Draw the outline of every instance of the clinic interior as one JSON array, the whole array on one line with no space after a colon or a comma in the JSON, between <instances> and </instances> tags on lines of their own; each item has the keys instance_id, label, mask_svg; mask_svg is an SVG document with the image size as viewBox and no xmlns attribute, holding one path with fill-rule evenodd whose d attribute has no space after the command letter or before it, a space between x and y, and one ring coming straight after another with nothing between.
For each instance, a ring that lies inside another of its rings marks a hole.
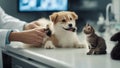
<instances>
[{"instance_id":1,"label":"clinic interior","mask_svg":"<svg viewBox=\"0 0 120 68\"><path fill-rule=\"evenodd\" d=\"M107 4L112 2L112 0L68 0L68 5L67 10L69 11L73 11L77 13L79 17L79 20L78 18L77 23L78 31L81 31L81 29L85 24L87 21L91 21L92 24L96 24L96 22L97 22L100 15L101 14L105 17L106 12L106 8ZM2 7L6 12L7 13L10 15L11 15L25 21L29 22L33 20L35 20L39 18L46 17L44 18L49 18L49 15L57 11L48 11L32 12L19 12L18 9L18 0L0 0L0 4ZM87 2L89 5L83 3Z\"/></svg>"}]
</instances>

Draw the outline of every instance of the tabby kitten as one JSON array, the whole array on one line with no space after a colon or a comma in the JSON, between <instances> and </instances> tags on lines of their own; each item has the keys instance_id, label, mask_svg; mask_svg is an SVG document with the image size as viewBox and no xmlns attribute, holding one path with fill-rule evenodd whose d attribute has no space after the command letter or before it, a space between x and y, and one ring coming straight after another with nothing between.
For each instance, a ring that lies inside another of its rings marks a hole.
<instances>
[{"instance_id":1,"label":"tabby kitten","mask_svg":"<svg viewBox=\"0 0 120 68\"><path fill-rule=\"evenodd\" d=\"M111 37L110 41L111 40L112 41L116 41L117 43L113 48L111 52L111 58L116 60L120 60L120 32L119 32L115 34Z\"/></svg>"},{"instance_id":2,"label":"tabby kitten","mask_svg":"<svg viewBox=\"0 0 120 68\"><path fill-rule=\"evenodd\" d=\"M96 55L99 54L106 54L107 53L106 50L107 47L106 46L105 40L103 38L96 35L95 32L94 28L90 25L88 24L87 23L85 27L84 25L83 31L86 36L87 42L88 42L89 52L87 52L87 55L96 54Z\"/></svg>"}]
</instances>

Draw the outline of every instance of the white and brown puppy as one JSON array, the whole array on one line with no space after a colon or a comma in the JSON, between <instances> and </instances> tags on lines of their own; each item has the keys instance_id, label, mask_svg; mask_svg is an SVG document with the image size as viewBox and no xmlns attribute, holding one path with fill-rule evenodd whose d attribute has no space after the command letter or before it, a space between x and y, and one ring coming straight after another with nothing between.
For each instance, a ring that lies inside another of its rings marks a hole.
<instances>
[{"instance_id":1,"label":"white and brown puppy","mask_svg":"<svg viewBox=\"0 0 120 68\"><path fill-rule=\"evenodd\" d=\"M84 46L84 45L80 43L80 42L77 35L76 30L77 32L76 22L75 22L78 18L77 14L73 12L67 11L63 11L59 12L56 12L50 15L50 20L44 19L40 19L35 22L39 23L40 27L38 28L49 28L49 29L51 32L51 36L47 36L46 34L46 36L43 43L43 47L45 48L52 49L50 48L63 47L68 47L83 48ZM39 46L41 45L36 45ZM49 32L48 33L49 35Z\"/></svg>"},{"instance_id":2,"label":"white and brown puppy","mask_svg":"<svg viewBox=\"0 0 120 68\"><path fill-rule=\"evenodd\" d=\"M83 48L84 46L85 45L81 44L79 40L76 32L77 28L76 26L76 22L75 22L78 18L77 14L73 12L69 11L62 11L60 12L56 12L51 15L50 14L50 19L53 23L54 33L51 37L52 42L55 46L56 47L72 47L79 48ZM54 47L50 45L52 44L48 45L46 45L46 48L52 48Z\"/></svg>"},{"instance_id":3,"label":"white and brown puppy","mask_svg":"<svg viewBox=\"0 0 120 68\"><path fill-rule=\"evenodd\" d=\"M38 47L51 48L55 48L55 47L52 42L51 37L54 33L53 23L49 20L45 18L40 18L42 19L39 19L35 21L34 22L38 25L40 26L35 28L44 29L46 33L46 36L44 38L43 43L38 45L30 44L25 44L24 48L25 47ZM28 30L30 29L32 28L28 28Z\"/></svg>"}]
</instances>

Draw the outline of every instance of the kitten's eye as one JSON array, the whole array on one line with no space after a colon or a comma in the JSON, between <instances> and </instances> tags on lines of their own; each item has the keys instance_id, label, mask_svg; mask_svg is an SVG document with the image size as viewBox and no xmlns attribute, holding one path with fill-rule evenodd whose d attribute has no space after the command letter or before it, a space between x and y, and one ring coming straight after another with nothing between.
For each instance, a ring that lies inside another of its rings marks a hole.
<instances>
[{"instance_id":1,"label":"kitten's eye","mask_svg":"<svg viewBox=\"0 0 120 68\"><path fill-rule=\"evenodd\" d=\"M65 18L64 20L63 18L62 22L66 22Z\"/></svg>"},{"instance_id":2,"label":"kitten's eye","mask_svg":"<svg viewBox=\"0 0 120 68\"><path fill-rule=\"evenodd\" d=\"M72 18L69 19L72 20Z\"/></svg>"}]
</instances>

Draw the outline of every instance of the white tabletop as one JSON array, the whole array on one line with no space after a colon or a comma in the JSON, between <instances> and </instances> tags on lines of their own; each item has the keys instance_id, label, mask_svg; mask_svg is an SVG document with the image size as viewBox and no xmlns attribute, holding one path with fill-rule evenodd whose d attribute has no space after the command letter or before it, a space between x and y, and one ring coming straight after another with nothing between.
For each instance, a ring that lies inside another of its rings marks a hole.
<instances>
[{"instance_id":1,"label":"white tabletop","mask_svg":"<svg viewBox=\"0 0 120 68\"><path fill-rule=\"evenodd\" d=\"M63 68L67 67L70 68L68 67L75 68L118 68L120 65L120 61L116 61L111 59L109 51L108 54L104 55L86 55L87 50L84 48L85 49L71 48L60 48L52 49L36 48L22 48L18 46L24 45L22 43L18 42L14 42L9 46L8 46L7 50L12 52L26 57L31 58L37 61L39 61L45 63L49 65L52 65L56 67Z\"/></svg>"},{"instance_id":2,"label":"white tabletop","mask_svg":"<svg viewBox=\"0 0 120 68\"><path fill-rule=\"evenodd\" d=\"M103 37L105 40L107 44L107 52L109 52L105 55L86 55L86 54L88 50L86 48L82 49L78 48L60 48L52 49L36 48L25 48L23 47L23 43L17 42L13 42L9 45L11 46L7 46L6 50L16 54L23 56L27 58L30 58L36 61L38 61L44 63L48 65L54 66L56 68L71 68L69 67L74 68L116 68L120 67L120 61L112 60L110 56L110 53L112 49L115 44L116 43L111 42L110 40L111 34L110 36L108 32L105 33L107 34L102 35L105 37ZM80 37L80 42L85 43L87 42L84 42L85 39L83 34L78 34L79 39Z\"/></svg>"}]
</instances>

